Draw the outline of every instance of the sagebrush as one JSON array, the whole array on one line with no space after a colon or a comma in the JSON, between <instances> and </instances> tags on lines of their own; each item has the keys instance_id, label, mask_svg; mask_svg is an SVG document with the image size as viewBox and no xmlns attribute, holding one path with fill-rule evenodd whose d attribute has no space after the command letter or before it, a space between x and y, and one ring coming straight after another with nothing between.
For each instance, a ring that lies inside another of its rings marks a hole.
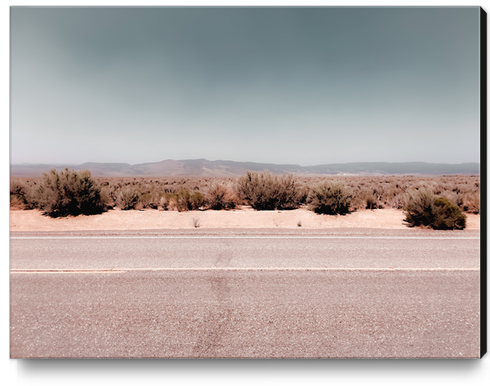
<instances>
[{"instance_id":1,"label":"sagebrush","mask_svg":"<svg viewBox=\"0 0 490 386\"><path fill-rule=\"evenodd\" d=\"M139 201L140 197L140 193L135 188L131 187L127 187L120 190L117 196L116 200L117 206L121 208L122 210L126 210L135 209Z\"/></svg>"},{"instance_id":2,"label":"sagebrush","mask_svg":"<svg viewBox=\"0 0 490 386\"><path fill-rule=\"evenodd\" d=\"M184 211L198 210L204 203L204 198L202 194L198 191L191 192L187 189L183 189L178 191L176 197L176 208L179 212Z\"/></svg>"},{"instance_id":3,"label":"sagebrush","mask_svg":"<svg viewBox=\"0 0 490 386\"><path fill-rule=\"evenodd\" d=\"M248 171L245 176L239 177L236 187L238 196L255 209L260 210L294 209L299 207L300 201L300 190L293 176L291 175L274 176L268 171L258 173Z\"/></svg>"},{"instance_id":4,"label":"sagebrush","mask_svg":"<svg viewBox=\"0 0 490 386\"><path fill-rule=\"evenodd\" d=\"M48 175L44 173L40 184L35 188L31 190L31 200L35 202L37 207L43 210L45 214L54 217L72 215L76 216L82 214L88 215L102 213L105 209L105 204L101 198L101 189L96 180L91 177L91 172L84 170L78 172L66 168L59 173L53 168Z\"/></svg>"},{"instance_id":5,"label":"sagebrush","mask_svg":"<svg viewBox=\"0 0 490 386\"><path fill-rule=\"evenodd\" d=\"M321 214L335 215L336 214L345 214L349 212L349 207L353 197L352 189L341 181L337 180L326 180L311 188L307 200L308 208L316 213Z\"/></svg>"},{"instance_id":6,"label":"sagebrush","mask_svg":"<svg viewBox=\"0 0 490 386\"><path fill-rule=\"evenodd\" d=\"M220 210L227 210L236 208L239 203L239 200L232 186L228 184L220 183L213 183L205 193L205 201L206 205L209 209Z\"/></svg>"},{"instance_id":7,"label":"sagebrush","mask_svg":"<svg viewBox=\"0 0 490 386\"><path fill-rule=\"evenodd\" d=\"M128 188L134 189L138 195L137 203L131 208L141 209L177 210L177 193L185 189L191 192L199 191L204 199L201 209L212 208L233 209L234 202L237 207L249 203L239 191L238 187L240 178L226 177L93 177L101 188L101 199L107 209L127 207L120 199L122 191ZM348 210L380 209L389 208L402 209L405 204L404 198L408 190L425 188L457 205L463 212L480 214L480 176L338 176L334 178L341 181L354 192ZM270 205L260 205L260 199L256 208L264 207L276 209L293 209L305 205L311 188L326 179L321 176L290 176L284 180L282 192L287 193L281 199L279 192ZM16 177L11 179L10 192L11 209L30 209L39 207L36 201L36 191L43 178ZM220 190L213 191L213 185L224 185L231 195L220 196ZM188 210L186 205L180 205L180 210ZM288 185L292 180L294 184L292 190ZM277 177L278 181L285 177Z\"/></svg>"},{"instance_id":8,"label":"sagebrush","mask_svg":"<svg viewBox=\"0 0 490 386\"><path fill-rule=\"evenodd\" d=\"M466 216L456 204L451 202L445 197L438 197L430 190L426 188L421 188L417 190L411 190L406 193L404 210L406 217L405 222L412 227L418 226L441 230L464 229L466 225Z\"/></svg>"}]
</instances>

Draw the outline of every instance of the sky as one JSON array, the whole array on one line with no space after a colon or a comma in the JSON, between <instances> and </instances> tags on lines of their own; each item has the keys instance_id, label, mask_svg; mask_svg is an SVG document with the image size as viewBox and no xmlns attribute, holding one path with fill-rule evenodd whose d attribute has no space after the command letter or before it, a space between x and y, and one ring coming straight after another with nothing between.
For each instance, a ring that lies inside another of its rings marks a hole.
<instances>
[{"instance_id":1,"label":"sky","mask_svg":"<svg viewBox=\"0 0 490 386\"><path fill-rule=\"evenodd\" d=\"M351 162L426 162L449 163L478 162L480 157L479 82L479 8L157 8L52 8L12 7L10 17L10 87L10 154L12 163L43 163L126 162L132 164L173 159L196 159L246 161L309 165Z\"/></svg>"}]
</instances>

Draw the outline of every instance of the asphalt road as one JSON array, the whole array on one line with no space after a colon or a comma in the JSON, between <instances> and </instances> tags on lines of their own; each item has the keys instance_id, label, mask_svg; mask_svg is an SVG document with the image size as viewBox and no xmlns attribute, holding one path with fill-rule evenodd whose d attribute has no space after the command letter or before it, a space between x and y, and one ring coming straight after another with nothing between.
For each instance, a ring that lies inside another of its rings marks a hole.
<instances>
[{"instance_id":1,"label":"asphalt road","mask_svg":"<svg viewBox=\"0 0 490 386\"><path fill-rule=\"evenodd\" d=\"M255 231L237 232L231 231L143 232L13 233L11 243L11 358L57 358L78 357L89 358L218 357L389 358L407 357L428 358L474 358L480 355L479 232L363 231L338 230L328 233L316 231Z\"/></svg>"}]
</instances>

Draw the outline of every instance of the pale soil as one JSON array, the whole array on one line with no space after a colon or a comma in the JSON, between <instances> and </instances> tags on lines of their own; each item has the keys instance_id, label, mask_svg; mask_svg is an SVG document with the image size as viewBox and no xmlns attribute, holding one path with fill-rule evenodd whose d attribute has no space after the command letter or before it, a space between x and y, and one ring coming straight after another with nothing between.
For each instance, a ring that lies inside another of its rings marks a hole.
<instances>
[{"instance_id":1,"label":"pale soil","mask_svg":"<svg viewBox=\"0 0 490 386\"><path fill-rule=\"evenodd\" d=\"M91 230L132 230L155 229L187 229L194 228L194 223L198 220L200 228L210 229L221 228L298 228L298 223L306 229L351 228L402 229L407 229L403 222L405 217L402 210L391 209L371 210L364 210L341 216L318 215L306 209L300 209L288 211L256 211L245 207L240 210L228 211L216 211L212 210L184 212L150 210L140 211L132 210L128 211L114 210L98 215L61 218L52 218L45 216L38 210L10 210L10 231L68 231ZM480 229L480 215L467 214L467 229Z\"/></svg>"}]
</instances>

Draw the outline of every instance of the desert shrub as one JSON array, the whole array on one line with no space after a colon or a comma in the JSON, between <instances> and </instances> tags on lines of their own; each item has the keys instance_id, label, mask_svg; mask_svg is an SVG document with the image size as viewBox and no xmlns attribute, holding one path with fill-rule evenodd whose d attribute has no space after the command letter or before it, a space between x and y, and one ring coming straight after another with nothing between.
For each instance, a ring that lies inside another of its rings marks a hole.
<instances>
[{"instance_id":1,"label":"desert shrub","mask_svg":"<svg viewBox=\"0 0 490 386\"><path fill-rule=\"evenodd\" d=\"M464 211L468 211L467 212L476 214L480 213L480 195L477 191L472 193L468 193L464 195L464 203L463 207Z\"/></svg>"},{"instance_id":2,"label":"desert shrub","mask_svg":"<svg viewBox=\"0 0 490 386\"><path fill-rule=\"evenodd\" d=\"M10 186L10 207L13 209L25 209L26 200L26 186L22 183L18 181L11 181Z\"/></svg>"},{"instance_id":3,"label":"desert shrub","mask_svg":"<svg viewBox=\"0 0 490 386\"><path fill-rule=\"evenodd\" d=\"M233 209L238 205L239 200L235 193L229 184L219 183L213 183L208 189L205 194L205 198L206 206L211 209L217 210L226 209L224 210Z\"/></svg>"},{"instance_id":4,"label":"desert shrub","mask_svg":"<svg viewBox=\"0 0 490 386\"><path fill-rule=\"evenodd\" d=\"M153 195L149 192L147 191L139 195L140 196L138 202L141 206L141 207L146 208L148 207L153 208Z\"/></svg>"},{"instance_id":5,"label":"desert shrub","mask_svg":"<svg viewBox=\"0 0 490 386\"><path fill-rule=\"evenodd\" d=\"M158 210L165 211L169 209L169 203L168 199L164 196L162 198L161 196L158 206Z\"/></svg>"},{"instance_id":6,"label":"desert shrub","mask_svg":"<svg viewBox=\"0 0 490 386\"><path fill-rule=\"evenodd\" d=\"M116 197L113 191L110 186L102 186L100 196L101 196L101 200L104 204L107 209L112 209L115 204L116 198L115 200Z\"/></svg>"},{"instance_id":7,"label":"desert shrub","mask_svg":"<svg viewBox=\"0 0 490 386\"><path fill-rule=\"evenodd\" d=\"M403 207L403 195L402 191L396 188L393 188L386 192L384 197L383 198L386 205L392 208L397 209L402 209Z\"/></svg>"},{"instance_id":8,"label":"desert shrub","mask_svg":"<svg viewBox=\"0 0 490 386\"><path fill-rule=\"evenodd\" d=\"M280 177L274 176L268 171L259 173L253 172L249 172L244 176L240 177L237 182L236 188L238 196L257 210L294 209L299 206L300 194L300 190L295 181L293 175L284 175Z\"/></svg>"},{"instance_id":9,"label":"desert shrub","mask_svg":"<svg viewBox=\"0 0 490 386\"><path fill-rule=\"evenodd\" d=\"M441 196L445 198L450 202L456 205L460 208L463 208L464 201L463 198L463 194L458 193L451 191L445 191L443 192L442 192Z\"/></svg>"},{"instance_id":10,"label":"desert shrub","mask_svg":"<svg viewBox=\"0 0 490 386\"><path fill-rule=\"evenodd\" d=\"M173 210L177 208L177 194L175 193L164 193L162 197L161 197L159 201L158 208L160 210L166 211L167 210Z\"/></svg>"},{"instance_id":11,"label":"desert shrub","mask_svg":"<svg viewBox=\"0 0 490 386\"><path fill-rule=\"evenodd\" d=\"M41 181L38 187L33 189L32 196L39 208L51 217L86 214L87 215L100 213L105 210L105 205L101 198L101 190L96 180L92 179L90 172L86 170L78 172L78 173L67 168L59 173L54 169L48 174L44 173Z\"/></svg>"},{"instance_id":12,"label":"desert shrub","mask_svg":"<svg viewBox=\"0 0 490 386\"><path fill-rule=\"evenodd\" d=\"M203 206L204 202L204 196L199 191L195 191L191 193L188 189L181 189L176 195L176 207L179 212L183 211L196 210Z\"/></svg>"},{"instance_id":13,"label":"desert shrub","mask_svg":"<svg viewBox=\"0 0 490 386\"><path fill-rule=\"evenodd\" d=\"M464 229L466 225L466 215L462 213L461 209L456 205L452 203L447 199L443 197L440 197L435 200L434 207L434 221L432 227L435 229L447 230L452 229Z\"/></svg>"},{"instance_id":14,"label":"desert shrub","mask_svg":"<svg viewBox=\"0 0 490 386\"><path fill-rule=\"evenodd\" d=\"M267 171L261 173L251 172L247 171L246 175L239 178L236 186L239 197L252 206L252 208L259 210L271 210L275 209L275 204L276 200L275 197L276 193L274 177Z\"/></svg>"},{"instance_id":15,"label":"desert shrub","mask_svg":"<svg viewBox=\"0 0 490 386\"><path fill-rule=\"evenodd\" d=\"M404 209L406 217L405 221L411 225L409 226L429 226L433 219L432 217L434 202L435 204L435 196L433 192L426 188L421 188L417 190L412 189L407 192L404 197Z\"/></svg>"},{"instance_id":16,"label":"desert shrub","mask_svg":"<svg viewBox=\"0 0 490 386\"><path fill-rule=\"evenodd\" d=\"M376 209L378 205L378 201L376 195L373 194L373 195L368 196L366 199L366 209Z\"/></svg>"},{"instance_id":17,"label":"desert shrub","mask_svg":"<svg viewBox=\"0 0 490 386\"><path fill-rule=\"evenodd\" d=\"M360 197L355 194L354 194L349 207L352 210L365 209L366 207L366 201Z\"/></svg>"},{"instance_id":18,"label":"desert shrub","mask_svg":"<svg viewBox=\"0 0 490 386\"><path fill-rule=\"evenodd\" d=\"M128 186L129 187L122 188L118 194L116 202L117 206L122 210L127 210L134 209L139 202L140 194L135 188Z\"/></svg>"},{"instance_id":19,"label":"desert shrub","mask_svg":"<svg viewBox=\"0 0 490 386\"><path fill-rule=\"evenodd\" d=\"M12 180L10 186L10 206L12 209L16 209L20 210L25 209L32 209L37 207L35 196L34 187L33 183L23 182L19 180Z\"/></svg>"},{"instance_id":20,"label":"desert shrub","mask_svg":"<svg viewBox=\"0 0 490 386\"><path fill-rule=\"evenodd\" d=\"M10 208L16 210L21 210L25 209L25 200L22 196L14 195L10 195Z\"/></svg>"},{"instance_id":21,"label":"desert shrub","mask_svg":"<svg viewBox=\"0 0 490 386\"><path fill-rule=\"evenodd\" d=\"M318 214L328 214L332 215L337 214L344 214L349 212L349 207L353 197L353 190L341 181L335 180L326 180L311 188L307 200L308 208Z\"/></svg>"},{"instance_id":22,"label":"desert shrub","mask_svg":"<svg viewBox=\"0 0 490 386\"><path fill-rule=\"evenodd\" d=\"M12 180L10 183L10 195L21 196L25 196L26 194L26 185L20 181L18 180Z\"/></svg>"},{"instance_id":23,"label":"desert shrub","mask_svg":"<svg viewBox=\"0 0 490 386\"><path fill-rule=\"evenodd\" d=\"M278 184L277 203L276 209L285 210L294 209L298 208L300 203L304 198L305 193L305 189L300 188L291 174L287 175L286 174L276 178L277 184Z\"/></svg>"},{"instance_id":24,"label":"desert shrub","mask_svg":"<svg viewBox=\"0 0 490 386\"><path fill-rule=\"evenodd\" d=\"M466 225L466 217L458 206L444 197L436 197L433 192L426 188L421 188L418 190L412 190L406 193L404 210L406 217L405 221L412 227L417 226L429 227L433 229L447 230L450 229L464 229Z\"/></svg>"},{"instance_id":25,"label":"desert shrub","mask_svg":"<svg viewBox=\"0 0 490 386\"><path fill-rule=\"evenodd\" d=\"M307 199L309 191L309 189L307 185L303 185L299 187L297 194L297 203L300 205L306 204Z\"/></svg>"}]
</instances>

